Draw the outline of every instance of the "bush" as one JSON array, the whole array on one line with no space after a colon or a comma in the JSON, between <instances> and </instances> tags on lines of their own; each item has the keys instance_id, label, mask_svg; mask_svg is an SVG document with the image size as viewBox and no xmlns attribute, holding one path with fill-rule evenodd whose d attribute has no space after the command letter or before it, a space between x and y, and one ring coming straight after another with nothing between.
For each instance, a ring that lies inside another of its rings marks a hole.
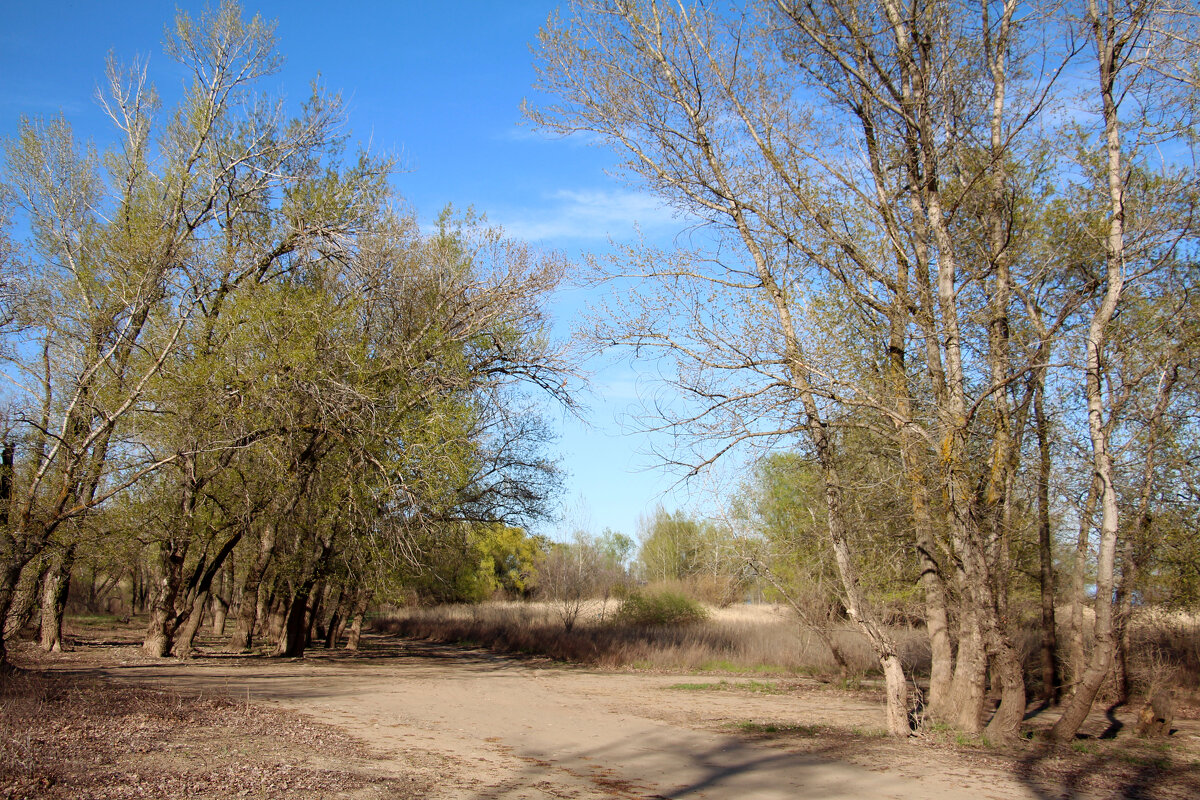
<instances>
[{"instance_id":1,"label":"bush","mask_svg":"<svg viewBox=\"0 0 1200 800\"><path fill-rule=\"evenodd\" d=\"M665 591L647 595L634 592L624 599L616 614L615 618L618 623L641 626L662 626L692 624L706 620L709 615L707 611L702 605L679 593Z\"/></svg>"}]
</instances>

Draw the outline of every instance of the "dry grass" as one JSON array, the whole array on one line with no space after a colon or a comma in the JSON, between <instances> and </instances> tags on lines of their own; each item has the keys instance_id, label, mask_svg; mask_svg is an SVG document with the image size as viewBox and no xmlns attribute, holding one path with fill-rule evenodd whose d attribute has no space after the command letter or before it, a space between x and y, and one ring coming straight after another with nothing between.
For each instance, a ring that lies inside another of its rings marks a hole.
<instances>
[{"instance_id":1,"label":"dry grass","mask_svg":"<svg viewBox=\"0 0 1200 800\"><path fill-rule=\"evenodd\" d=\"M744 605L712 610L709 620L684 626L636 627L614 621L615 603L594 601L586 608L572 631L566 632L551 603L513 603L403 608L375 620L376 630L426 640L469 644L507 652L527 654L612 668L626 668L744 673L833 674L838 668L818 636L801 628L787 609L769 605ZM878 666L863 635L847 626L831 631L847 656L853 673L871 674ZM928 661L927 645L920 631L897 630L909 665L918 669Z\"/></svg>"},{"instance_id":2,"label":"dry grass","mask_svg":"<svg viewBox=\"0 0 1200 800\"><path fill-rule=\"evenodd\" d=\"M685 626L639 627L621 624L616 620L617 601L596 601L586 604L573 630L567 633L552 603L509 602L397 609L374 621L378 631L438 642L458 643L611 668L655 669L669 671L835 675L839 670L817 633L802 627L786 606L747 604L711 609L709 620ZM1164 686L1175 686L1180 699L1194 703L1200 695L1200 615L1142 609L1136 613L1132 630L1131 670L1137 694L1145 696ZM852 675L876 674L878 665L864 636L847 623L830 632L847 657ZM928 642L923 628L893 627L907 671L915 675L928 675L929 664ZM1031 681L1036 680L1040 634L1033 628L1017 634L1016 643L1023 655Z\"/></svg>"},{"instance_id":3,"label":"dry grass","mask_svg":"<svg viewBox=\"0 0 1200 800\"><path fill-rule=\"evenodd\" d=\"M1131 647L1130 675L1133 679L1135 692L1150 697L1160 689L1173 686L1191 695L1195 699L1200 699L1200 614L1149 608L1135 611L1130 629Z\"/></svg>"}]
</instances>

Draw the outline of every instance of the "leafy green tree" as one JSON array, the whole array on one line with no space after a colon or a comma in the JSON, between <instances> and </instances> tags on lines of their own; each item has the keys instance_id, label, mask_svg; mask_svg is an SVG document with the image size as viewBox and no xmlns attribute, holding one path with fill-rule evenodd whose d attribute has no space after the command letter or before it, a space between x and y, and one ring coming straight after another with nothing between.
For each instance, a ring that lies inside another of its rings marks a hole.
<instances>
[{"instance_id":1,"label":"leafy green tree","mask_svg":"<svg viewBox=\"0 0 1200 800\"><path fill-rule=\"evenodd\" d=\"M543 537L529 535L524 529L498 524L485 526L478 536L477 548L482 556L480 565L481 579L486 585L489 596L500 593L510 598L528 598L537 590L538 565L545 558L549 544Z\"/></svg>"},{"instance_id":2,"label":"leafy green tree","mask_svg":"<svg viewBox=\"0 0 1200 800\"><path fill-rule=\"evenodd\" d=\"M179 13L166 49L190 77L181 105L161 119L144 68L111 69L107 109L124 141L104 159L75 145L65 122L29 123L7 148L6 183L34 233L28 255L41 259L8 327L25 338L3 354L35 389L8 422L4 450L5 522L0 540L0 618L7 618L22 571L76 520L92 515L122 493L154 557L136 570L151 607L144 649L153 655L188 654L218 577L233 558L243 577L232 647L251 647L262 602L281 620L280 652L298 656L309 641L326 596L352 580L372 583L343 593L355 608L421 555L416 543L544 515L559 478L544 450L550 438L528 386L570 405L570 365L549 334L544 304L564 273L565 262L513 241L474 215L444 214L436 232L427 235L411 215L397 212L388 182L390 160L346 153L340 100L317 88L294 116L258 92L257 83L278 69L272 26L227 2L196 20ZM518 591L528 570L506 564L489 579Z\"/></svg>"},{"instance_id":3,"label":"leafy green tree","mask_svg":"<svg viewBox=\"0 0 1200 800\"><path fill-rule=\"evenodd\" d=\"M659 506L648 520L643 520L638 558L641 579L650 582L678 582L699 599L722 606L734 601L745 585L748 576L744 559L740 555L740 548L731 529L718 521L696 519L682 511L671 513Z\"/></svg>"}]
</instances>

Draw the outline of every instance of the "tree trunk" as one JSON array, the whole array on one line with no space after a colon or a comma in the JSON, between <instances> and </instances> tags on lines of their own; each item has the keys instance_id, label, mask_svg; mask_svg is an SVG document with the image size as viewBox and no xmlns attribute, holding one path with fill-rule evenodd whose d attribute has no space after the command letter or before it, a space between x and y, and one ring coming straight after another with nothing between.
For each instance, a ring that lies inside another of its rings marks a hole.
<instances>
[{"instance_id":1,"label":"tree trunk","mask_svg":"<svg viewBox=\"0 0 1200 800\"><path fill-rule=\"evenodd\" d=\"M16 585L12 592L7 614L1 618L3 622L1 634L5 638L12 638L18 635L29 623L37 606L38 594L44 583L45 578L54 563L52 559L44 554L39 557L31 560L20 570Z\"/></svg>"},{"instance_id":2,"label":"tree trunk","mask_svg":"<svg viewBox=\"0 0 1200 800\"><path fill-rule=\"evenodd\" d=\"M284 605L285 613L281 615L283 619L275 655L279 657L302 657L307 644L308 634L307 622L311 587L311 583L299 588Z\"/></svg>"},{"instance_id":3,"label":"tree trunk","mask_svg":"<svg viewBox=\"0 0 1200 800\"><path fill-rule=\"evenodd\" d=\"M195 594L190 611L184 621L179 627L172 650L172 654L181 659L189 658L193 651L195 637L202 623L209 598L209 592L203 589Z\"/></svg>"},{"instance_id":4,"label":"tree trunk","mask_svg":"<svg viewBox=\"0 0 1200 800\"><path fill-rule=\"evenodd\" d=\"M359 649L360 641L365 614L370 605L373 595L373 591L360 589L357 593L356 601L352 613L352 619L345 649L355 651Z\"/></svg>"},{"instance_id":5,"label":"tree trunk","mask_svg":"<svg viewBox=\"0 0 1200 800\"><path fill-rule=\"evenodd\" d=\"M214 636L223 636L226 619L229 611L232 591L232 579L233 559L228 559L225 569L221 570L217 587L212 593L212 607L213 619L212 632Z\"/></svg>"},{"instance_id":6,"label":"tree trunk","mask_svg":"<svg viewBox=\"0 0 1200 800\"><path fill-rule=\"evenodd\" d=\"M1117 309L1123 288L1125 262L1124 239L1124 172L1121 161L1121 143L1114 86L1125 55L1122 48L1146 21L1138 14L1118 28L1115 20L1102 16L1097 4L1089 4L1088 15L1099 57L1100 95L1102 99L1110 209L1108 233L1105 242L1106 277L1104 295L1091 320L1086 345L1085 392L1095 480L1098 485L1101 514L1100 543L1097 556L1095 641L1091 659L1076 692L1051 730L1051 738L1059 743L1071 740L1090 711L1097 693L1111 666L1114 651L1113 610L1114 573L1120 518L1112 454L1109 448L1107 422L1105 416L1105 383L1104 354L1109 326Z\"/></svg>"},{"instance_id":7,"label":"tree trunk","mask_svg":"<svg viewBox=\"0 0 1200 800\"><path fill-rule=\"evenodd\" d=\"M1132 684L1129 668L1129 656L1131 644L1130 627L1130 620L1132 613L1132 600L1131 593L1124 585L1126 577L1124 571L1116 593L1114 621L1114 642L1115 648L1113 668L1113 682L1115 690L1116 702L1123 705L1129 701L1132 691Z\"/></svg>"},{"instance_id":8,"label":"tree trunk","mask_svg":"<svg viewBox=\"0 0 1200 800\"><path fill-rule=\"evenodd\" d=\"M922 506L926 512L924 521L917 524L917 549L925 600L926 629L930 644L931 659L930 674L930 691L927 705L929 713L934 720L948 722L953 715L953 683L954 665L952 644L949 629L945 585L937 562L934 556L934 540L931 532L932 524L928 518L927 505L922 501Z\"/></svg>"},{"instance_id":9,"label":"tree trunk","mask_svg":"<svg viewBox=\"0 0 1200 800\"><path fill-rule=\"evenodd\" d=\"M952 688L953 706L955 710L954 727L967 733L977 733L982 729L984 708L986 700L986 680L988 663L975 610L969 607L972 601L964 597L960 609L960 629L958 639L958 649Z\"/></svg>"},{"instance_id":10,"label":"tree trunk","mask_svg":"<svg viewBox=\"0 0 1200 800\"><path fill-rule=\"evenodd\" d=\"M1026 708L1026 697L1023 666L1018 653L1001 630L997 629L992 633L996 639L995 664L1001 690L1001 703L986 728L987 734L997 741L1014 741L1018 736Z\"/></svg>"},{"instance_id":11,"label":"tree trunk","mask_svg":"<svg viewBox=\"0 0 1200 800\"><path fill-rule=\"evenodd\" d=\"M1100 491L1098 482L1094 480L1090 485L1081 515L1071 575L1071 595L1069 657L1070 661L1070 695L1074 694L1086 668L1086 627L1084 621L1084 610L1086 603L1086 575L1090 546L1090 538L1094 514Z\"/></svg>"},{"instance_id":12,"label":"tree trunk","mask_svg":"<svg viewBox=\"0 0 1200 800\"><path fill-rule=\"evenodd\" d=\"M15 560L3 565L0 571L0 612L1 618L7 621L12 604L13 595L20 578L23 562ZM13 669L7 660L8 653L6 643L9 636L7 629L0 630L0 675L9 674Z\"/></svg>"},{"instance_id":13,"label":"tree trunk","mask_svg":"<svg viewBox=\"0 0 1200 800\"><path fill-rule=\"evenodd\" d=\"M322 626L321 613L326 588L324 580L319 580L311 591L306 616L306 645L310 645L315 641L325 639L325 631Z\"/></svg>"},{"instance_id":14,"label":"tree trunk","mask_svg":"<svg viewBox=\"0 0 1200 800\"><path fill-rule=\"evenodd\" d=\"M1033 400L1039 451L1039 465L1037 489L1038 501L1038 535L1040 568L1039 581L1041 604L1041 628L1040 657L1041 690L1039 695L1043 702L1057 704L1061 693L1060 678L1058 672L1058 651L1055 611L1055 584L1052 533L1051 529L1049 489L1051 470L1050 434L1044 406L1045 369L1038 369Z\"/></svg>"},{"instance_id":15,"label":"tree trunk","mask_svg":"<svg viewBox=\"0 0 1200 800\"><path fill-rule=\"evenodd\" d=\"M326 649L335 649L341 638L345 627L345 622L352 593L344 586L339 586L337 593L337 598L333 604L333 610L327 624L324 645Z\"/></svg>"},{"instance_id":16,"label":"tree trunk","mask_svg":"<svg viewBox=\"0 0 1200 800\"><path fill-rule=\"evenodd\" d=\"M180 627L173 650L174 654L180 658L190 657L196 635L202 623L214 579L221 573L226 562L243 535L240 529L226 540L210 562L200 574L192 595L191 607L185 620ZM203 565L202 561L197 567L198 572Z\"/></svg>"},{"instance_id":17,"label":"tree trunk","mask_svg":"<svg viewBox=\"0 0 1200 800\"><path fill-rule=\"evenodd\" d=\"M187 545L177 546L173 543L162 542L159 549L159 571L150 611L150 618L142 649L145 654L155 657L166 657L171 651L176 624L175 604L182 581L182 576Z\"/></svg>"},{"instance_id":18,"label":"tree trunk","mask_svg":"<svg viewBox=\"0 0 1200 800\"><path fill-rule=\"evenodd\" d=\"M230 651L243 652L251 649L256 626L259 617L258 608L260 585L274 554L276 538L276 523L272 522L265 527L260 540L257 558L250 566L243 582L237 624L229 645Z\"/></svg>"},{"instance_id":19,"label":"tree trunk","mask_svg":"<svg viewBox=\"0 0 1200 800\"><path fill-rule=\"evenodd\" d=\"M278 581L269 598L267 617L267 627L270 638L278 646L283 642L286 623L290 609L291 594L287 590L286 586L281 586Z\"/></svg>"},{"instance_id":20,"label":"tree trunk","mask_svg":"<svg viewBox=\"0 0 1200 800\"><path fill-rule=\"evenodd\" d=\"M69 591L71 574L75 556L75 545L71 544L64 550L55 555L51 568L46 572L43 582L42 602L40 620L40 648L47 652L61 652L64 648L62 636L63 616Z\"/></svg>"}]
</instances>

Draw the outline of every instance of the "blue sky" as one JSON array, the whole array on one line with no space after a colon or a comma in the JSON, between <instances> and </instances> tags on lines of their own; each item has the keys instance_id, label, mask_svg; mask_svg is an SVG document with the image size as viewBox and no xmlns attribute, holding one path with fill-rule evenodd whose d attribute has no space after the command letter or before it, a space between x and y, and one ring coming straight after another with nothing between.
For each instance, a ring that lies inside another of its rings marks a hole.
<instances>
[{"instance_id":1,"label":"blue sky","mask_svg":"<svg viewBox=\"0 0 1200 800\"><path fill-rule=\"evenodd\" d=\"M608 173L616 159L610 152L578 141L545 136L521 121L520 101L533 95L532 41L557 3L551 1L337 2L245 2L245 9L276 20L279 46L288 61L270 87L299 100L315 76L349 101L351 135L378 151L397 153L404 168L394 184L427 221L447 204L475 207L512 234L577 259L586 252L607 252L610 240L630 239L636 223L651 240L668 241L683 225L649 196ZM123 61L149 56L150 74L167 100L181 76L162 51L163 31L174 15L175 3L128 0L73 2L0 0L0 135L12 136L22 116L64 114L79 134L103 144L109 132L95 98L109 51ZM564 494L566 518L597 533L607 526L633 536L638 518L661 502L670 510L686 503L687 492L668 493L677 478L653 467L644 437L629 434L618 419L636 400L637 371L618 363L597 373L587 425L553 414L562 431L558 448L569 477ZM562 333L590 299L586 291L564 291L553 303ZM188 1L177 5L197 17L204 3ZM545 525L540 531L554 536L562 526Z\"/></svg>"}]
</instances>

